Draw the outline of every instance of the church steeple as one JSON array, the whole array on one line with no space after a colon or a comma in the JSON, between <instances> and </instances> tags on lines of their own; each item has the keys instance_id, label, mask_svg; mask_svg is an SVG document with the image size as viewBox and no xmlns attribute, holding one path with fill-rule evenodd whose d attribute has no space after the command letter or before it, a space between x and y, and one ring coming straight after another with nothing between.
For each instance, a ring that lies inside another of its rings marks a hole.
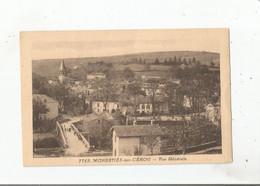
<instances>
[{"instance_id":1,"label":"church steeple","mask_svg":"<svg viewBox=\"0 0 260 186\"><path fill-rule=\"evenodd\" d=\"M64 60L61 62L60 69L60 74L65 75L66 75L66 69L65 65Z\"/></svg>"},{"instance_id":2,"label":"church steeple","mask_svg":"<svg viewBox=\"0 0 260 186\"><path fill-rule=\"evenodd\" d=\"M66 76L66 69L64 61L64 59L61 63L59 71L60 71L59 74L58 78L59 78L60 83L63 84L65 80Z\"/></svg>"}]
</instances>

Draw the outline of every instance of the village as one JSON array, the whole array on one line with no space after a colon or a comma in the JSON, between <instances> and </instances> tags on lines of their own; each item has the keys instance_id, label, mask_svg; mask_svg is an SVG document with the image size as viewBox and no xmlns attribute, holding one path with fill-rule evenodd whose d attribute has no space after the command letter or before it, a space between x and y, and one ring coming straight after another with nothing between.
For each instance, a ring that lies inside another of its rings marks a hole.
<instances>
[{"instance_id":1,"label":"village","mask_svg":"<svg viewBox=\"0 0 260 186\"><path fill-rule=\"evenodd\" d=\"M67 67L64 60L60 60L59 72L56 78L48 79L38 74L33 74L33 119L34 157L73 156L79 157L92 156L129 156L156 155L221 153L221 130L219 69L213 62L209 65L202 64L193 57L188 59L166 59L160 62L157 57L151 64L141 59L125 64L125 68L116 71L113 65L101 62L89 63L87 67L92 68L96 65L101 68L87 73L82 79L74 76L82 72L79 66ZM139 72L130 67L136 64L143 66L143 71ZM165 68L170 73L174 71L174 75L168 74L156 69Z\"/></svg>"}]
</instances>

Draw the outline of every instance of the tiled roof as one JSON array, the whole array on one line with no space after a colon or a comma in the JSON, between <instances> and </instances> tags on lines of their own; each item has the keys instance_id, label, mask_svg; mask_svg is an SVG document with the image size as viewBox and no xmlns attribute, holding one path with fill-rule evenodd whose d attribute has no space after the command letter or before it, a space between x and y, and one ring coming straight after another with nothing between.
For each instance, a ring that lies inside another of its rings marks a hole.
<instances>
[{"instance_id":1,"label":"tiled roof","mask_svg":"<svg viewBox=\"0 0 260 186\"><path fill-rule=\"evenodd\" d=\"M88 115L87 115L82 119L86 122L88 122L98 119L100 119L100 116L97 114L93 113Z\"/></svg>"},{"instance_id":2,"label":"tiled roof","mask_svg":"<svg viewBox=\"0 0 260 186\"><path fill-rule=\"evenodd\" d=\"M163 135L163 131L161 129L159 125L128 125L124 126L113 126L111 130L115 130L117 136L120 137L132 137L147 136L152 135L159 136Z\"/></svg>"},{"instance_id":3,"label":"tiled roof","mask_svg":"<svg viewBox=\"0 0 260 186\"><path fill-rule=\"evenodd\" d=\"M100 114L93 113L85 116L84 119L85 122L88 122L99 119L110 120L114 119L108 112L104 112Z\"/></svg>"}]
</instances>

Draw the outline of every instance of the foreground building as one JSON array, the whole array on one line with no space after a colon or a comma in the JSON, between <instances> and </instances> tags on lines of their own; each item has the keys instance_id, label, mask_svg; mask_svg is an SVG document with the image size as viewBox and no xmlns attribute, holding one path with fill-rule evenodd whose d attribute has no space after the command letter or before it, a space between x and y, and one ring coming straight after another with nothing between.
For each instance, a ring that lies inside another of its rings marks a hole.
<instances>
[{"instance_id":1,"label":"foreground building","mask_svg":"<svg viewBox=\"0 0 260 186\"><path fill-rule=\"evenodd\" d=\"M160 152L161 141L161 137L163 133L159 125L126 125L124 126L114 126L110 129L113 133L113 138L112 136L113 144L113 156L127 156L142 155L146 155L159 154Z\"/></svg>"},{"instance_id":2,"label":"foreground building","mask_svg":"<svg viewBox=\"0 0 260 186\"><path fill-rule=\"evenodd\" d=\"M94 146L98 148L102 146L102 141L101 139L108 135L109 132L111 127L112 127L114 120L114 118L107 112L103 112L102 114L98 114L94 113L84 116L83 119L82 123L74 125L78 128L78 130L82 132L82 133L86 138L91 145L96 145Z\"/></svg>"}]
</instances>

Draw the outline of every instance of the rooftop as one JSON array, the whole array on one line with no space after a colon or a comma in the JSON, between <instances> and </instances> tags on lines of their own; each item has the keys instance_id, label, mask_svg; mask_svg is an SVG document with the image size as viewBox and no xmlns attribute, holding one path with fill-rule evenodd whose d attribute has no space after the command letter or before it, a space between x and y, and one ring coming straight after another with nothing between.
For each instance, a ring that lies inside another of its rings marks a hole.
<instances>
[{"instance_id":1,"label":"rooftop","mask_svg":"<svg viewBox=\"0 0 260 186\"><path fill-rule=\"evenodd\" d=\"M117 136L120 137L132 137L147 136L151 135L160 136L164 134L159 125L128 125L124 126L113 126L111 130L115 130Z\"/></svg>"},{"instance_id":2,"label":"rooftop","mask_svg":"<svg viewBox=\"0 0 260 186\"><path fill-rule=\"evenodd\" d=\"M104 113L100 114L93 113L85 116L83 120L86 122L91 122L91 121L99 119L110 120L114 119L111 114L110 114L107 112L102 112Z\"/></svg>"}]
</instances>

